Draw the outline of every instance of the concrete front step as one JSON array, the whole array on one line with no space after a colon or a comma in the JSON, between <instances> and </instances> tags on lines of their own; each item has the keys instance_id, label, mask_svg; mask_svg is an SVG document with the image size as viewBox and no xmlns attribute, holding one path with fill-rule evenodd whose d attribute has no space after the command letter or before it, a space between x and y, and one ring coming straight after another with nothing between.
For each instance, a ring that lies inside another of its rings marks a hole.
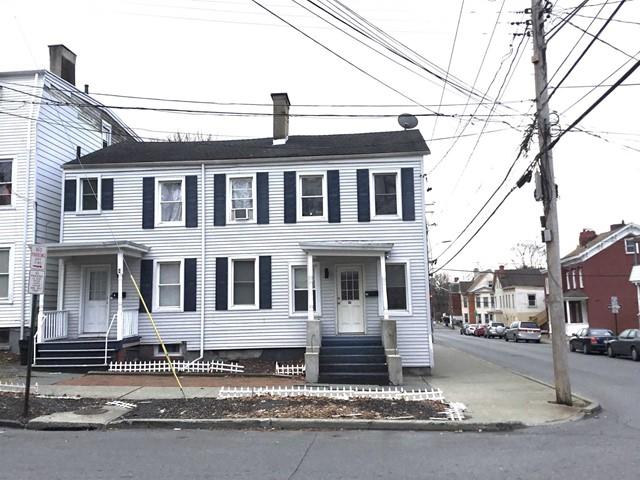
<instances>
[{"instance_id":1,"label":"concrete front step","mask_svg":"<svg viewBox=\"0 0 640 480\"><path fill-rule=\"evenodd\" d=\"M354 346L350 345L343 345L341 346L321 346L320 351L320 355L384 355L384 348L381 346L362 346L358 345Z\"/></svg>"},{"instance_id":2,"label":"concrete front step","mask_svg":"<svg viewBox=\"0 0 640 480\"><path fill-rule=\"evenodd\" d=\"M329 364L352 363L350 364L369 363L386 363L386 356L383 354L375 354L353 355L326 355L321 353L319 358L320 360L320 365Z\"/></svg>"},{"instance_id":3,"label":"concrete front step","mask_svg":"<svg viewBox=\"0 0 640 480\"><path fill-rule=\"evenodd\" d=\"M321 365L320 370L321 374L330 373L374 373L387 374L388 368L385 363L348 363L326 364L327 363Z\"/></svg>"},{"instance_id":4,"label":"concrete front step","mask_svg":"<svg viewBox=\"0 0 640 480\"><path fill-rule=\"evenodd\" d=\"M382 342L381 337L368 335L349 336L341 335L339 336L324 336L322 339L322 347L339 346L373 346L382 347Z\"/></svg>"},{"instance_id":5,"label":"concrete front step","mask_svg":"<svg viewBox=\"0 0 640 480\"><path fill-rule=\"evenodd\" d=\"M319 383L351 384L380 385L388 385L389 381L388 374L374 373L342 373L320 373L319 378Z\"/></svg>"},{"instance_id":6,"label":"concrete front step","mask_svg":"<svg viewBox=\"0 0 640 480\"><path fill-rule=\"evenodd\" d=\"M50 350L38 351L37 359L43 359L55 357L64 357L66 358L75 357L75 358L84 356L95 357L101 356L103 359L105 351L103 347L102 349L80 349L58 350ZM109 358L117 351L112 348L107 349L107 354Z\"/></svg>"}]
</instances>

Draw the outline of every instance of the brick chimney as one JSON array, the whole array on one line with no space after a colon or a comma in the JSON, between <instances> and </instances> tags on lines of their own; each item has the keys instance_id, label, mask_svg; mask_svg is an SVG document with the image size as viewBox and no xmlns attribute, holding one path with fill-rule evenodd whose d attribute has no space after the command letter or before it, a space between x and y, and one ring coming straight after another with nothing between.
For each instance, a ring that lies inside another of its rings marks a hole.
<instances>
[{"instance_id":1,"label":"brick chimney","mask_svg":"<svg viewBox=\"0 0 640 480\"><path fill-rule=\"evenodd\" d=\"M583 229L581 233L580 231L579 238L579 245L583 247L584 247L592 240L597 236L595 231L587 229Z\"/></svg>"},{"instance_id":2,"label":"brick chimney","mask_svg":"<svg viewBox=\"0 0 640 480\"><path fill-rule=\"evenodd\" d=\"M272 93L271 96L273 103L273 145L281 145L286 144L288 138L289 120L289 112L290 102L287 93Z\"/></svg>"},{"instance_id":3,"label":"brick chimney","mask_svg":"<svg viewBox=\"0 0 640 480\"><path fill-rule=\"evenodd\" d=\"M626 225L623 219L621 222L622 223L612 224L610 226L610 230L616 230L625 226Z\"/></svg>"},{"instance_id":4,"label":"brick chimney","mask_svg":"<svg viewBox=\"0 0 640 480\"><path fill-rule=\"evenodd\" d=\"M50 67L50 71L61 78L74 85L75 85L75 76L76 54L60 43L59 45L49 45Z\"/></svg>"}]
</instances>

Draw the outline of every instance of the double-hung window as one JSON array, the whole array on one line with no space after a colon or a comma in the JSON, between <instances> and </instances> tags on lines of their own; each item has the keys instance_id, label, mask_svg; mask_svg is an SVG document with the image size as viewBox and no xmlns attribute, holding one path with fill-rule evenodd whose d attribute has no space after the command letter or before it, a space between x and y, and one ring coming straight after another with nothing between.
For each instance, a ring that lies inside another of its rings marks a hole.
<instances>
[{"instance_id":1,"label":"double-hung window","mask_svg":"<svg viewBox=\"0 0 640 480\"><path fill-rule=\"evenodd\" d=\"M232 308L257 308L258 302L257 273L257 262L255 258L240 258L231 260L231 275L230 304Z\"/></svg>"},{"instance_id":2,"label":"double-hung window","mask_svg":"<svg viewBox=\"0 0 640 480\"><path fill-rule=\"evenodd\" d=\"M156 263L156 307L159 311L165 310L174 311L182 309L183 287L183 272L182 261L163 261Z\"/></svg>"},{"instance_id":3,"label":"double-hung window","mask_svg":"<svg viewBox=\"0 0 640 480\"><path fill-rule=\"evenodd\" d=\"M625 239L625 253L628 254L632 255L632 254L636 253L637 246L636 246L638 241L640 244L640 240L637 241L633 238L629 238ZM0 178L0 182L2 181Z\"/></svg>"},{"instance_id":4,"label":"double-hung window","mask_svg":"<svg viewBox=\"0 0 640 480\"><path fill-rule=\"evenodd\" d=\"M388 309L391 310L407 311L408 309L407 290L407 265L403 263L396 264L386 264L387 297Z\"/></svg>"},{"instance_id":5,"label":"double-hung window","mask_svg":"<svg viewBox=\"0 0 640 480\"><path fill-rule=\"evenodd\" d=\"M158 223L168 225L184 225L184 183L183 179L172 179L170 180L158 180L157 184L159 192L156 197L158 201L156 206L157 212Z\"/></svg>"},{"instance_id":6,"label":"double-hung window","mask_svg":"<svg viewBox=\"0 0 640 480\"><path fill-rule=\"evenodd\" d=\"M229 179L229 222L233 223L240 222L253 222L255 217L255 180L253 176L249 175L245 176L230 176Z\"/></svg>"},{"instance_id":7,"label":"double-hung window","mask_svg":"<svg viewBox=\"0 0 640 480\"><path fill-rule=\"evenodd\" d=\"M370 189L372 192L372 203L371 207L374 217L395 217L399 215L401 210L400 203L400 189L399 176L398 172L377 172L373 171L371 175Z\"/></svg>"},{"instance_id":8,"label":"double-hung window","mask_svg":"<svg viewBox=\"0 0 640 480\"><path fill-rule=\"evenodd\" d=\"M536 295L534 294L528 294L528 307L530 308L534 308L537 306Z\"/></svg>"},{"instance_id":9,"label":"double-hung window","mask_svg":"<svg viewBox=\"0 0 640 480\"><path fill-rule=\"evenodd\" d=\"M306 313L308 309L307 270L307 266L293 266L292 269L292 313ZM312 287L313 291L313 308L314 312L318 313L318 303L317 305L319 278L317 266L314 265L313 279L313 283Z\"/></svg>"},{"instance_id":10,"label":"double-hung window","mask_svg":"<svg viewBox=\"0 0 640 480\"><path fill-rule=\"evenodd\" d=\"M0 160L0 206L8 206L12 205L12 160Z\"/></svg>"},{"instance_id":11,"label":"double-hung window","mask_svg":"<svg viewBox=\"0 0 640 480\"><path fill-rule=\"evenodd\" d=\"M86 212L98 212L100 208L98 199L100 198L100 179L97 177L84 177L79 179L79 211Z\"/></svg>"},{"instance_id":12,"label":"double-hung window","mask_svg":"<svg viewBox=\"0 0 640 480\"><path fill-rule=\"evenodd\" d=\"M10 270L10 258L11 252L10 248L0 247L0 299L5 300L9 299Z\"/></svg>"},{"instance_id":13,"label":"double-hung window","mask_svg":"<svg viewBox=\"0 0 640 480\"><path fill-rule=\"evenodd\" d=\"M298 200L298 220L321 220L326 219L327 208L326 185L326 178L324 174L304 174L298 176L298 185L299 189Z\"/></svg>"}]
</instances>

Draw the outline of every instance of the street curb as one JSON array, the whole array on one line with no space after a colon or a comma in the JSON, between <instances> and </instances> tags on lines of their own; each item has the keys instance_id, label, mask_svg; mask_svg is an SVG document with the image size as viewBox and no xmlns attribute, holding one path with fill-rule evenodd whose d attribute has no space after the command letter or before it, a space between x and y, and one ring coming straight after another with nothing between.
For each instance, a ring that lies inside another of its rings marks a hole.
<instances>
[{"instance_id":1,"label":"street curb","mask_svg":"<svg viewBox=\"0 0 640 480\"><path fill-rule=\"evenodd\" d=\"M4 419L0 419L0 427L7 428L25 429L25 425L22 421Z\"/></svg>"},{"instance_id":2,"label":"street curb","mask_svg":"<svg viewBox=\"0 0 640 480\"><path fill-rule=\"evenodd\" d=\"M264 418L244 418L242 419L123 419L112 422L107 425L107 429L152 428L191 429L265 429L288 430L375 430L398 431L428 431L451 432L507 432L527 427L521 422L471 423L459 423L423 420L367 420L349 419L345 420L331 419Z\"/></svg>"},{"instance_id":3,"label":"street curb","mask_svg":"<svg viewBox=\"0 0 640 480\"><path fill-rule=\"evenodd\" d=\"M78 423L56 422L44 422L31 420L24 426L27 430L50 431L78 431L101 430L105 430L108 426L108 424L101 425L94 423Z\"/></svg>"}]
</instances>

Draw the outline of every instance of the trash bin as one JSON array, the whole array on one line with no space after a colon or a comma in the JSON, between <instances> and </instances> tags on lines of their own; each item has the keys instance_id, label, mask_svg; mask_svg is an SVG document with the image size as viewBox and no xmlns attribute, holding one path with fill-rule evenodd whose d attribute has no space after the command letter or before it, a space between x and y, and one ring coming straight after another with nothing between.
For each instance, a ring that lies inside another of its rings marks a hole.
<instances>
[{"instance_id":1,"label":"trash bin","mask_svg":"<svg viewBox=\"0 0 640 480\"><path fill-rule=\"evenodd\" d=\"M24 340L19 340L19 347L20 361L21 365L25 366L28 365L28 350L29 340L27 339L22 339Z\"/></svg>"}]
</instances>

